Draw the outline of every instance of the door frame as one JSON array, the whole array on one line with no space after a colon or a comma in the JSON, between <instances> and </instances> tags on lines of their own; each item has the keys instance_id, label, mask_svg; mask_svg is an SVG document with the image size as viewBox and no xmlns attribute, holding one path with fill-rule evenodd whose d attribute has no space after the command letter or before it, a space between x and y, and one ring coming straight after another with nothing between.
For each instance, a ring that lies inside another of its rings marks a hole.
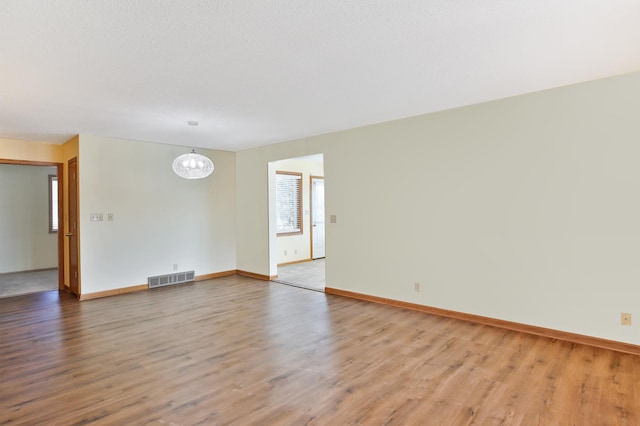
<instances>
[{"instance_id":1,"label":"door frame","mask_svg":"<svg viewBox=\"0 0 640 426\"><path fill-rule=\"evenodd\" d=\"M63 196L64 181L63 170L63 163L53 162L34 161L22 160L4 159L0 158L0 164L24 165L33 166L56 167L58 183L58 224L59 224L57 233L58 241L58 291L65 290L64 279L65 260L64 251L64 224L63 219L64 215Z\"/></svg>"}]
</instances>

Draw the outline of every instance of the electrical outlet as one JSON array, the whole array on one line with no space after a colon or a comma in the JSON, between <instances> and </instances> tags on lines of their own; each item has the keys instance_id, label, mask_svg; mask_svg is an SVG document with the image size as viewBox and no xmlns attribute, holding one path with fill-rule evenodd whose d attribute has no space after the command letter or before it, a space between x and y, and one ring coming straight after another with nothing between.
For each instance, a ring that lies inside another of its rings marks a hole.
<instances>
[{"instance_id":1,"label":"electrical outlet","mask_svg":"<svg viewBox=\"0 0 640 426\"><path fill-rule=\"evenodd\" d=\"M632 323L632 315L629 313L621 313L621 325L623 325L630 326Z\"/></svg>"},{"instance_id":2,"label":"electrical outlet","mask_svg":"<svg viewBox=\"0 0 640 426\"><path fill-rule=\"evenodd\" d=\"M287 250L284 250L284 256L287 256Z\"/></svg>"},{"instance_id":3,"label":"electrical outlet","mask_svg":"<svg viewBox=\"0 0 640 426\"><path fill-rule=\"evenodd\" d=\"M107 216L108 217L108 221L113 221L114 219L113 213L108 213Z\"/></svg>"},{"instance_id":4,"label":"electrical outlet","mask_svg":"<svg viewBox=\"0 0 640 426\"><path fill-rule=\"evenodd\" d=\"M415 282L414 285L414 291L416 292L420 292L421 288L421 286L419 282Z\"/></svg>"}]
</instances>

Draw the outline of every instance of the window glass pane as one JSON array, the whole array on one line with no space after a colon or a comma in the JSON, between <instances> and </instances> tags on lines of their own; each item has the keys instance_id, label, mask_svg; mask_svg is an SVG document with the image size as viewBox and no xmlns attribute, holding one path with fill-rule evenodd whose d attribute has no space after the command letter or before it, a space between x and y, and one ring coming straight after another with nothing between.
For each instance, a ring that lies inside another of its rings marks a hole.
<instances>
[{"instance_id":1,"label":"window glass pane","mask_svg":"<svg viewBox=\"0 0 640 426\"><path fill-rule=\"evenodd\" d=\"M301 207L301 185L302 175L299 173L292 173L276 172L276 205L277 227L277 233L281 234L302 233Z\"/></svg>"}]
</instances>

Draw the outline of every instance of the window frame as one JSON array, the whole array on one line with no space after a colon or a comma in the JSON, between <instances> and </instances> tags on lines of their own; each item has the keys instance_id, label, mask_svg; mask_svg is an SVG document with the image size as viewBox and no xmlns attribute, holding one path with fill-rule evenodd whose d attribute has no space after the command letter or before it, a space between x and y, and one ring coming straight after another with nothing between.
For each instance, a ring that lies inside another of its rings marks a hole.
<instances>
[{"instance_id":1,"label":"window frame","mask_svg":"<svg viewBox=\"0 0 640 426\"><path fill-rule=\"evenodd\" d=\"M295 176L298 184L296 188L297 192L296 196L298 201L297 204L297 229L292 231L279 231L276 229L276 233L277 237L299 235L303 234L303 222L304 222L302 213L303 211L303 174L298 172L276 171L276 216L277 218L279 213L278 204L278 176ZM276 223L276 228L278 227L277 222Z\"/></svg>"},{"instance_id":2,"label":"window frame","mask_svg":"<svg viewBox=\"0 0 640 426\"><path fill-rule=\"evenodd\" d=\"M49 206L49 233L52 234L58 233L60 224L55 222L58 222L59 216L59 209L60 207L58 201L59 200L58 193L59 189L58 184L59 181L57 175L53 175L49 174L48 177L48 184ZM53 186L53 182L55 182L56 189L54 192ZM55 207L56 207L54 212L54 200L55 202ZM54 229L54 224L57 225Z\"/></svg>"}]
</instances>

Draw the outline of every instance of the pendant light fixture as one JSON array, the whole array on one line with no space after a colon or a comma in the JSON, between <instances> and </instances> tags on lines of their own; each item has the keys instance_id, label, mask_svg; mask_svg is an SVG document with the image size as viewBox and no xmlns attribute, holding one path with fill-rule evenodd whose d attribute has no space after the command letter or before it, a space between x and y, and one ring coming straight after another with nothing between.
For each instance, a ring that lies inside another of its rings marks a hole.
<instances>
[{"instance_id":1,"label":"pendant light fixture","mask_svg":"<svg viewBox=\"0 0 640 426\"><path fill-rule=\"evenodd\" d=\"M212 174L214 170L214 164L209 158L203 155L196 153L194 148L191 153L179 155L173 162L172 169L179 176L186 179L199 179L204 178Z\"/></svg>"},{"instance_id":2,"label":"pendant light fixture","mask_svg":"<svg viewBox=\"0 0 640 426\"><path fill-rule=\"evenodd\" d=\"M177 157L173 162L172 167L174 172L179 176L186 179L199 179L204 178L212 174L214 170L214 164L209 158L203 155L196 153L194 148L191 153L183 154ZM190 121L187 123L191 126L196 126L200 123L196 121Z\"/></svg>"}]
</instances>

